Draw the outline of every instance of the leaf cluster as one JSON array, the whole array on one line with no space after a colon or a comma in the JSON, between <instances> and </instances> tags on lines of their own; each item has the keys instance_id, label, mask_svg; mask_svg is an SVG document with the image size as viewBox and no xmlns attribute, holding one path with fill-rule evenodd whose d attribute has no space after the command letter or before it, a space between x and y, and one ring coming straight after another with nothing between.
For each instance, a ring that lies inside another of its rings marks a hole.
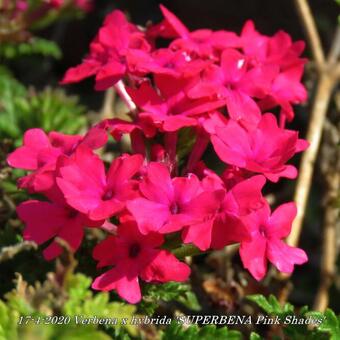
<instances>
[{"instance_id":1,"label":"leaf cluster","mask_svg":"<svg viewBox=\"0 0 340 340\"><path fill-rule=\"evenodd\" d=\"M47 88L45 90L38 92L33 89L28 89L14 78L5 68L0 68L0 139L7 138L14 139L17 146L21 143L22 136L27 129L37 127L44 129L47 132L53 130L70 134L79 132L80 129L84 127L86 122L85 109L78 102L78 98L67 96L63 90Z\"/></svg>"},{"instance_id":2,"label":"leaf cluster","mask_svg":"<svg viewBox=\"0 0 340 340\"><path fill-rule=\"evenodd\" d=\"M297 324L289 323L283 326L283 331L289 338L298 340L307 339L313 340L316 339L329 339L334 340L340 338L340 316L336 316L334 312L330 309L327 309L324 313L312 311L311 312L307 306L302 307L300 310L296 309L292 304L288 303L281 305L274 295L270 295L268 298L260 294L247 296L247 298L255 303L264 311L270 315L277 316L281 319L281 323L287 316L295 316L300 319L306 319L310 318L314 320L321 320L322 322L313 326L309 326L308 324Z\"/></svg>"}]
</instances>

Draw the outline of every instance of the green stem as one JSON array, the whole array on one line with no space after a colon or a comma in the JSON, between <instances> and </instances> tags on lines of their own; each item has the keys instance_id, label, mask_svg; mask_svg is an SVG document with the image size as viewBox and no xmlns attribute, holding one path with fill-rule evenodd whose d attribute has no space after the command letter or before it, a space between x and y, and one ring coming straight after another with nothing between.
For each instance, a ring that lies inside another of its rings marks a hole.
<instances>
[{"instance_id":1,"label":"green stem","mask_svg":"<svg viewBox=\"0 0 340 340\"><path fill-rule=\"evenodd\" d=\"M189 244L190 245L184 245L178 248L172 250L172 252L177 258L181 259L187 256L191 256L200 255L204 253L206 253L201 251L201 250L194 246Z\"/></svg>"}]
</instances>

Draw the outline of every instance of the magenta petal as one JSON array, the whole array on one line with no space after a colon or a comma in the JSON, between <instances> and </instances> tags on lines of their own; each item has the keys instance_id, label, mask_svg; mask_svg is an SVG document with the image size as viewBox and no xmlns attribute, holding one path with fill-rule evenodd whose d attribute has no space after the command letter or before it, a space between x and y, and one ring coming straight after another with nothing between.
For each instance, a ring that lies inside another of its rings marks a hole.
<instances>
[{"instance_id":1,"label":"magenta petal","mask_svg":"<svg viewBox=\"0 0 340 340\"><path fill-rule=\"evenodd\" d=\"M141 294L137 274L130 277L126 277L126 272L122 266L118 266L108 271L96 278L92 284L92 288L97 290L108 291L115 289L119 295L130 303L138 303L141 299Z\"/></svg>"},{"instance_id":2,"label":"magenta petal","mask_svg":"<svg viewBox=\"0 0 340 340\"><path fill-rule=\"evenodd\" d=\"M197 125L197 119L187 117L178 115L174 116L169 116L164 119L163 127L164 131L172 132L173 131L177 131L182 128L184 127L193 126Z\"/></svg>"},{"instance_id":3,"label":"magenta petal","mask_svg":"<svg viewBox=\"0 0 340 340\"><path fill-rule=\"evenodd\" d=\"M242 242L240 248L240 254L244 267L247 268L254 278L259 281L265 276L267 270L266 249L267 245L266 239L259 235L255 238L254 238L249 242Z\"/></svg>"},{"instance_id":4,"label":"magenta petal","mask_svg":"<svg viewBox=\"0 0 340 340\"><path fill-rule=\"evenodd\" d=\"M72 251L75 252L79 247L83 238L84 233L83 228L79 223L71 221L67 221L61 229L56 236L62 239L67 242ZM49 246L44 249L43 254L46 260L51 260L60 255L63 250L61 246L54 240Z\"/></svg>"},{"instance_id":5,"label":"magenta petal","mask_svg":"<svg viewBox=\"0 0 340 340\"><path fill-rule=\"evenodd\" d=\"M153 202L143 198L138 198L127 202L127 208L132 214L136 220L141 233L146 234L151 231L158 231L165 223L169 219L170 215L169 207L160 203Z\"/></svg>"},{"instance_id":6,"label":"magenta petal","mask_svg":"<svg viewBox=\"0 0 340 340\"><path fill-rule=\"evenodd\" d=\"M89 217L92 219L96 221L105 219L111 217L124 209L125 205L124 203L114 199L111 200L104 201L100 201L96 207L89 212Z\"/></svg>"},{"instance_id":7,"label":"magenta petal","mask_svg":"<svg viewBox=\"0 0 340 340\"><path fill-rule=\"evenodd\" d=\"M210 219L210 220L202 222L196 223L194 223L189 226L185 228L182 234L182 238L184 243L192 243L197 246L200 250L204 251L208 249L210 247L211 243L212 233L213 219Z\"/></svg>"},{"instance_id":8,"label":"magenta petal","mask_svg":"<svg viewBox=\"0 0 340 340\"><path fill-rule=\"evenodd\" d=\"M57 183L69 205L85 214L94 209L100 204L102 195L106 184L106 179L104 165L100 158L89 149L84 146L79 146L68 165L60 167L60 172L61 178L57 178Z\"/></svg>"},{"instance_id":9,"label":"magenta petal","mask_svg":"<svg viewBox=\"0 0 340 340\"><path fill-rule=\"evenodd\" d=\"M233 243L237 243L241 242L248 241L250 237L249 233L246 227L239 218L236 217L227 213L223 214L219 214L215 219L212 230L212 238L211 247L215 249L221 249L224 247Z\"/></svg>"},{"instance_id":10,"label":"magenta petal","mask_svg":"<svg viewBox=\"0 0 340 340\"><path fill-rule=\"evenodd\" d=\"M73 83L78 82L97 73L99 69L99 65L98 62L90 60L85 60L83 63L77 66L71 68L67 70L62 81L59 83L64 84Z\"/></svg>"},{"instance_id":11,"label":"magenta petal","mask_svg":"<svg viewBox=\"0 0 340 340\"><path fill-rule=\"evenodd\" d=\"M164 250L158 251L158 253L143 271L142 270L141 277L142 279L148 282L152 281L165 282L171 281L182 282L187 280L190 274L190 269L185 263L181 262L172 254Z\"/></svg>"},{"instance_id":12,"label":"magenta petal","mask_svg":"<svg viewBox=\"0 0 340 340\"><path fill-rule=\"evenodd\" d=\"M118 280L116 285L117 287L117 292L119 296L123 298L130 303L133 304L140 302L141 298L141 293L139 283L138 276L126 277L128 276L123 276L122 278Z\"/></svg>"},{"instance_id":13,"label":"magenta petal","mask_svg":"<svg viewBox=\"0 0 340 340\"><path fill-rule=\"evenodd\" d=\"M247 166L246 165L246 161L244 155L242 155L239 151L234 149L235 148L230 147L223 142L223 140L218 137L213 135L212 137L211 135L211 141L213 145L215 151L219 158L224 162L228 164L232 164L236 166L243 167Z\"/></svg>"},{"instance_id":14,"label":"magenta petal","mask_svg":"<svg viewBox=\"0 0 340 340\"><path fill-rule=\"evenodd\" d=\"M131 156L127 155L123 155L123 156L116 158L112 163L108 172L107 179L108 186L113 188L117 188L127 184L125 182L135 175L140 168L143 162L143 157L140 155L133 155Z\"/></svg>"},{"instance_id":15,"label":"magenta petal","mask_svg":"<svg viewBox=\"0 0 340 340\"><path fill-rule=\"evenodd\" d=\"M238 121L244 126L250 130L255 128L259 122L261 118L261 112L258 106L254 100L249 96L238 91L229 91L226 97L228 112L230 116L233 120Z\"/></svg>"},{"instance_id":16,"label":"magenta petal","mask_svg":"<svg viewBox=\"0 0 340 340\"><path fill-rule=\"evenodd\" d=\"M223 203L223 208L227 211L237 215L244 215L248 214L253 211L259 209L263 204L263 199L261 191L266 181L264 176L258 175L244 180L235 185L228 193Z\"/></svg>"},{"instance_id":17,"label":"magenta petal","mask_svg":"<svg viewBox=\"0 0 340 340\"><path fill-rule=\"evenodd\" d=\"M268 233L270 237L274 237L280 239L286 237L290 234L292 224L297 212L296 204L294 202L290 202L285 204L280 205L272 214L268 221Z\"/></svg>"},{"instance_id":18,"label":"magenta petal","mask_svg":"<svg viewBox=\"0 0 340 340\"><path fill-rule=\"evenodd\" d=\"M18 148L8 156L7 161L10 166L27 170L32 170L37 169L38 165L38 154L40 150L51 147L49 140L46 134L42 129L34 128L35 129L30 129L25 132L23 140L23 146Z\"/></svg>"},{"instance_id":19,"label":"magenta petal","mask_svg":"<svg viewBox=\"0 0 340 340\"><path fill-rule=\"evenodd\" d=\"M174 191L173 186L168 168L162 163L151 162L147 169L147 174L144 179L140 184L140 189L144 196L150 200L161 203L165 205L173 201L174 197Z\"/></svg>"},{"instance_id":20,"label":"magenta petal","mask_svg":"<svg viewBox=\"0 0 340 340\"><path fill-rule=\"evenodd\" d=\"M107 143L108 137L106 131L103 129L98 127L94 127L90 129L81 142L81 144L85 145L89 148L94 150L99 148L103 146Z\"/></svg>"},{"instance_id":21,"label":"magenta petal","mask_svg":"<svg viewBox=\"0 0 340 340\"><path fill-rule=\"evenodd\" d=\"M180 37L186 37L189 35L189 31L188 30L180 20L171 12L164 6L160 4L160 8L164 16L167 21Z\"/></svg>"},{"instance_id":22,"label":"magenta petal","mask_svg":"<svg viewBox=\"0 0 340 340\"><path fill-rule=\"evenodd\" d=\"M107 64L100 68L99 72L96 75L96 79L95 90L100 91L106 90L107 89L115 84L122 78L125 73L126 69L126 66L116 61L112 60L107 63Z\"/></svg>"},{"instance_id":23,"label":"magenta petal","mask_svg":"<svg viewBox=\"0 0 340 340\"><path fill-rule=\"evenodd\" d=\"M174 198L176 202L188 202L194 198L198 193L201 187L200 186L200 182L196 175L192 174L189 174L188 177L177 177L173 179L174 194Z\"/></svg>"},{"instance_id":24,"label":"magenta petal","mask_svg":"<svg viewBox=\"0 0 340 340\"><path fill-rule=\"evenodd\" d=\"M26 226L23 233L25 239L35 241L38 245L45 242L56 235L60 227L62 227L66 221L64 214L64 208L56 205L52 203L34 200L22 202L17 208L17 213L20 219L24 222ZM49 221L48 223L45 221Z\"/></svg>"},{"instance_id":25,"label":"magenta petal","mask_svg":"<svg viewBox=\"0 0 340 340\"><path fill-rule=\"evenodd\" d=\"M289 246L282 241L278 239L273 239L268 242L267 255L270 262L280 271L286 273L292 273L294 268L294 264L301 264L306 263L308 259L306 253L302 249Z\"/></svg>"},{"instance_id":26,"label":"magenta petal","mask_svg":"<svg viewBox=\"0 0 340 340\"><path fill-rule=\"evenodd\" d=\"M296 178L298 173L296 167L292 165L285 165L281 171L273 172L265 172L264 175L271 181L277 183L280 177L290 178L288 179L294 179Z\"/></svg>"},{"instance_id":27,"label":"magenta petal","mask_svg":"<svg viewBox=\"0 0 340 340\"><path fill-rule=\"evenodd\" d=\"M23 169L28 170L34 170L38 168L37 153L37 151L24 146L18 148L10 154L7 158L7 162L11 167Z\"/></svg>"}]
</instances>

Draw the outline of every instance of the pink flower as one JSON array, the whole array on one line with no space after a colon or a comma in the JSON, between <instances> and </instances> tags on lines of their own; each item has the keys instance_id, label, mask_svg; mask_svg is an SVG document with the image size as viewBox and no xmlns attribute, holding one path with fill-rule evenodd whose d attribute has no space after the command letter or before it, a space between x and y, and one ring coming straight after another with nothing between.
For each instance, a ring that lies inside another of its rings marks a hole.
<instances>
[{"instance_id":1,"label":"pink flower","mask_svg":"<svg viewBox=\"0 0 340 340\"><path fill-rule=\"evenodd\" d=\"M278 74L274 80L270 91L267 97L263 98L259 103L260 107L264 110L268 110L277 105L281 105L281 111L286 117L288 121L292 121L294 117L294 112L291 104L296 104L304 102L307 98L307 93L305 88L301 82L303 71L303 64L298 64L286 69Z\"/></svg>"},{"instance_id":2,"label":"pink flower","mask_svg":"<svg viewBox=\"0 0 340 340\"><path fill-rule=\"evenodd\" d=\"M278 67L272 66L259 66L249 69L248 58L235 49L227 49L222 53L221 60L221 67L214 65L208 68L202 73L201 81L192 87L188 92L189 97L194 98L217 96L225 99L229 114L231 118L244 124L244 125L252 127L257 124L261 117L261 112L253 97L258 98L264 98L269 92L273 80L278 71Z\"/></svg>"},{"instance_id":3,"label":"pink flower","mask_svg":"<svg viewBox=\"0 0 340 340\"><path fill-rule=\"evenodd\" d=\"M68 204L77 210L85 214L94 220L99 220L108 218L116 214L124 209L126 200L135 196L136 191L135 189L136 183L132 178L139 170L144 158L140 155L124 155L117 158L112 162L106 175L103 161L88 148L81 145L69 159L65 159L63 164L60 165L59 176L57 179L57 183L63 193Z\"/></svg>"},{"instance_id":4,"label":"pink flower","mask_svg":"<svg viewBox=\"0 0 340 340\"><path fill-rule=\"evenodd\" d=\"M301 249L288 246L281 240L290 234L291 229L291 225L296 215L296 205L292 202L281 205L271 214L269 205L265 204L262 208L244 218L243 221L246 225L251 235L251 240L242 242L240 249L240 253L243 264L248 269L255 279L260 280L265 276L267 269L267 259L280 271L286 273L292 273L295 264L304 264L307 260L307 254Z\"/></svg>"},{"instance_id":5,"label":"pink flower","mask_svg":"<svg viewBox=\"0 0 340 340\"><path fill-rule=\"evenodd\" d=\"M142 83L139 89L127 89L129 94L133 100L142 111L139 115L140 121L152 121L154 125L162 131L167 131L169 132L176 131L183 127L194 126L198 124L196 117L203 113L217 108L222 106L224 102L220 100L200 99L191 99L186 96L185 91L182 90L185 85L182 80L176 80L168 76L160 76L155 79L158 92L147 82Z\"/></svg>"},{"instance_id":6,"label":"pink flower","mask_svg":"<svg viewBox=\"0 0 340 340\"><path fill-rule=\"evenodd\" d=\"M59 237L67 242L72 250L76 251L79 247L83 238L84 231L84 227L98 227L105 221L92 221L82 214L67 205L61 194L53 193L53 197L52 201L47 201L29 200L22 203L17 207L17 213L19 217L26 225L23 234L25 240L31 240L40 245L55 237ZM53 241L43 250L43 255L47 260L51 260L62 253L62 249L57 242Z\"/></svg>"},{"instance_id":7,"label":"pink flower","mask_svg":"<svg viewBox=\"0 0 340 340\"><path fill-rule=\"evenodd\" d=\"M127 202L127 207L137 222L140 230L143 234L153 231L164 233L174 232L180 230L186 225L203 222L205 216L209 215L217 209L222 191L204 192L201 187L200 182L195 175L190 174L186 177L179 177L171 179L169 171L165 165L158 163L152 162L148 165L145 177L139 184L139 188L143 196Z\"/></svg>"},{"instance_id":8,"label":"pink flower","mask_svg":"<svg viewBox=\"0 0 340 340\"><path fill-rule=\"evenodd\" d=\"M304 66L307 60L299 57L304 49L304 41L293 42L290 36L285 31L279 31L272 37L265 36L256 31L252 21L247 21L242 31L241 37L243 50L246 56L250 59L250 63L254 65L262 65L262 67L274 66L280 68L273 81L267 97L261 100L259 104L262 110L268 110L278 105L281 106L282 112L290 122L294 116L292 104L297 104L303 102L307 99L307 93L305 88L301 82Z\"/></svg>"},{"instance_id":9,"label":"pink flower","mask_svg":"<svg viewBox=\"0 0 340 340\"><path fill-rule=\"evenodd\" d=\"M143 50L147 51L151 48L144 38L143 33L138 30L137 27L129 23L126 19L124 14L120 11L116 10L107 16L105 20L104 25L99 31L98 35L90 45L90 53L81 64L68 70L65 75L61 83L64 84L78 82L90 76L96 75L96 79L95 90L104 90L116 84L125 74L127 70L126 58L128 53L134 53L134 50Z\"/></svg>"},{"instance_id":10,"label":"pink flower","mask_svg":"<svg viewBox=\"0 0 340 340\"><path fill-rule=\"evenodd\" d=\"M249 179L243 181L235 185L232 189L227 192L225 186L219 176L211 173L202 180L202 185L205 190L219 192L224 192L220 196L219 204L215 204L214 210L207 214L202 222L189 225L184 228L182 236L185 243L194 243L199 249L204 250L209 248L220 249L230 244L240 242L249 239L249 234L246 228L242 222L242 217L260 208L263 204L263 200L261 190L265 183L265 178L262 176L255 176Z\"/></svg>"},{"instance_id":11,"label":"pink flower","mask_svg":"<svg viewBox=\"0 0 340 340\"><path fill-rule=\"evenodd\" d=\"M165 37L179 37L171 43L170 47L175 50L181 50L187 52L188 56L195 57L199 57L213 59L218 59L218 53L222 50L229 47L238 47L240 43L239 37L234 32L220 31L214 31L207 29L202 29L191 32L188 29L175 15L162 5L160 5L161 10L165 18L162 24L153 29L152 34L155 36L159 35Z\"/></svg>"},{"instance_id":12,"label":"pink flower","mask_svg":"<svg viewBox=\"0 0 340 340\"><path fill-rule=\"evenodd\" d=\"M84 145L92 149L96 149L102 147L107 141L107 136L105 130L96 127L91 129L85 136L77 135L68 135L53 131L47 135L42 129L35 128L27 130L24 135L23 142L23 146L18 148L8 156L7 161L10 166L26 170L33 170L33 173L20 179L19 184L20 188L25 188L32 192L41 192L49 189L53 183L53 176L59 156L63 155L70 156L76 149L79 145Z\"/></svg>"},{"instance_id":13,"label":"pink flower","mask_svg":"<svg viewBox=\"0 0 340 340\"><path fill-rule=\"evenodd\" d=\"M177 78L194 76L204 69L210 63L199 59L193 60L183 52L179 51L175 52L169 49L163 48L155 51L150 54L143 51L136 51L135 53L128 56L128 62L130 70L137 74L144 75L150 73L167 75L172 76Z\"/></svg>"},{"instance_id":14,"label":"pink flower","mask_svg":"<svg viewBox=\"0 0 340 340\"><path fill-rule=\"evenodd\" d=\"M303 41L292 42L291 37L286 32L282 31L277 32L274 36L271 37L263 35L255 30L254 21L248 20L243 27L241 34L241 43L242 49L246 56L250 57L252 64L267 63L275 63L283 70L299 63L305 63L306 59L299 58L304 49L305 45Z\"/></svg>"},{"instance_id":15,"label":"pink flower","mask_svg":"<svg viewBox=\"0 0 340 340\"><path fill-rule=\"evenodd\" d=\"M235 185L232 189L228 191L222 203L214 222L211 247L215 249L220 249L232 243L238 243L249 239L249 233L245 227L242 218L259 209L264 205L264 200L261 191L265 183L265 177L258 175L242 181Z\"/></svg>"},{"instance_id":16,"label":"pink flower","mask_svg":"<svg viewBox=\"0 0 340 340\"><path fill-rule=\"evenodd\" d=\"M159 234L150 232L146 236L140 233L134 221L129 221L119 226L117 236L111 236L107 238L95 247L93 254L94 258L99 261L98 267L111 266L115 266L113 268L96 278L92 285L93 289L108 291L113 289L117 291L118 295L126 300L130 303L138 303L141 299L141 294L139 284L139 277L146 282L163 282L174 281L181 282L186 280L190 274L190 268L185 264L181 262L173 255L168 251L159 249L163 242L163 237Z\"/></svg>"},{"instance_id":17,"label":"pink flower","mask_svg":"<svg viewBox=\"0 0 340 340\"><path fill-rule=\"evenodd\" d=\"M220 127L216 127L216 135L212 135L211 138L214 148L221 160L228 164L232 165L254 172L264 174L270 181L277 182L280 177L294 178L298 175L295 166L285 164L296 153L304 150L308 147L308 143L304 140L298 138L298 132L279 128L275 116L269 113L263 115L256 129L248 131L235 121L230 120L224 128Z\"/></svg>"}]
</instances>

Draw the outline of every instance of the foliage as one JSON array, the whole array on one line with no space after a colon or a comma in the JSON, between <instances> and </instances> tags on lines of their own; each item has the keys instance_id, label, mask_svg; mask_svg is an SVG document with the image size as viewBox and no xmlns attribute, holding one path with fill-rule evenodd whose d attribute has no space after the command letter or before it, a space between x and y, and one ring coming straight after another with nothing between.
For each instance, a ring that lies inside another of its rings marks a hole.
<instances>
[{"instance_id":1,"label":"foliage","mask_svg":"<svg viewBox=\"0 0 340 340\"><path fill-rule=\"evenodd\" d=\"M178 340L194 340L198 339L207 340L216 340L220 339L237 340L242 339L242 336L240 332L233 330L228 330L227 327L217 328L213 325L210 325L200 328L194 325L185 328L179 324L173 322L165 329L162 335L162 340L171 340L175 339Z\"/></svg>"},{"instance_id":2,"label":"foliage","mask_svg":"<svg viewBox=\"0 0 340 340\"><path fill-rule=\"evenodd\" d=\"M9 138L14 139L16 145L20 144L23 133L29 128L40 127L46 131L57 130L64 133L76 133L85 125L86 119L84 116L85 109L78 104L77 98L67 96L63 90L47 88L41 92L37 92L33 89L28 89L14 78L6 69L0 67L0 138Z\"/></svg>"},{"instance_id":3,"label":"foliage","mask_svg":"<svg viewBox=\"0 0 340 340\"><path fill-rule=\"evenodd\" d=\"M340 338L340 317L335 315L334 311L327 309L325 313L312 311L308 311L308 307L305 306L298 310L290 303L285 303L282 307L275 296L271 295L267 298L259 294L246 297L250 300L256 303L263 310L270 315L279 317L281 321L281 324L284 324L283 331L290 339L328 339L327 333L330 335L330 339L334 340ZM296 324L292 322L285 324L285 320L293 320L291 319L298 320Z\"/></svg>"},{"instance_id":4,"label":"foliage","mask_svg":"<svg viewBox=\"0 0 340 340\"><path fill-rule=\"evenodd\" d=\"M24 56L33 55L37 54L46 57L52 57L57 59L61 58L61 50L55 42L47 40L42 38L34 37L27 41L18 43L10 42L5 42L0 45L0 57L11 59Z\"/></svg>"},{"instance_id":5,"label":"foliage","mask_svg":"<svg viewBox=\"0 0 340 340\"><path fill-rule=\"evenodd\" d=\"M107 293L100 293L95 295L90 291L89 287L91 280L82 274L75 274L66 279L65 292L59 291L61 301L65 298L65 302L58 314L53 308L54 300L53 294L56 294L57 287L56 278L52 275L44 282L43 287L39 285L35 287L29 286L19 277L16 289L6 295L6 303L0 300L0 340L33 339L40 339L44 340L55 339L92 339L107 340L111 339L104 328L114 328L114 334L123 339L129 339L128 333L136 337L138 329L132 325L122 326L118 325L103 325L103 327L96 324L76 325L75 316L81 316L85 318L91 318L95 315L99 318L115 318L120 319L124 317L131 318L135 311L135 307L118 302L109 302L109 297ZM71 321L60 324L53 324L50 322L46 322L46 317L55 315L64 316L70 316ZM28 318L32 315L32 319ZM21 321L21 325L17 324Z\"/></svg>"},{"instance_id":6,"label":"foliage","mask_svg":"<svg viewBox=\"0 0 340 340\"><path fill-rule=\"evenodd\" d=\"M331 309L327 309L324 313L316 312L314 311L306 313L308 316L316 318L322 318L324 319L323 323L319 326L318 331L323 332L330 334L330 338L331 340L335 340L340 339L340 315L336 316L335 314Z\"/></svg>"},{"instance_id":7,"label":"foliage","mask_svg":"<svg viewBox=\"0 0 340 340\"><path fill-rule=\"evenodd\" d=\"M65 304L63 310L65 315L73 316L78 315L82 315L89 318L94 316L94 312L98 318L115 318L119 319L124 318L130 319L137 309L134 305L130 305L119 302L109 302L109 295L107 292L103 292L93 295L89 288L91 284L91 279L82 274L79 273L72 276L68 281L67 288L68 296L68 300ZM123 326L128 330L130 334L136 335L137 331L136 327L128 324L129 325Z\"/></svg>"},{"instance_id":8,"label":"foliage","mask_svg":"<svg viewBox=\"0 0 340 340\"><path fill-rule=\"evenodd\" d=\"M143 293L143 300L140 304L140 308L147 314L149 315L153 313L159 305L160 301L168 302L172 301L173 302L175 301L181 304L194 311L200 310L200 306L197 299L196 295L192 291L190 285L177 282L170 282L160 285L148 285L144 286Z\"/></svg>"}]
</instances>

